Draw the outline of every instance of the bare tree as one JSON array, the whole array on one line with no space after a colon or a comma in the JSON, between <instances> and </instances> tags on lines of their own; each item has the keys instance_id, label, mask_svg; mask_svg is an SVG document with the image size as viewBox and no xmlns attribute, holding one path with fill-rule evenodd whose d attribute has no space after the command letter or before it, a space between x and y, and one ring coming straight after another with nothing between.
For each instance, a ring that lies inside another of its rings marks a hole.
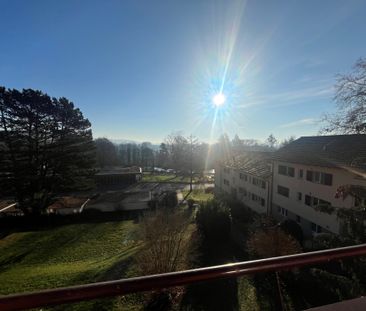
<instances>
[{"instance_id":1,"label":"bare tree","mask_svg":"<svg viewBox=\"0 0 366 311\"><path fill-rule=\"evenodd\" d=\"M187 168L187 152L188 142L181 132L171 133L165 140L165 143L168 148L172 168L176 170L176 172L184 170Z\"/></svg>"},{"instance_id":2,"label":"bare tree","mask_svg":"<svg viewBox=\"0 0 366 311\"><path fill-rule=\"evenodd\" d=\"M295 136L291 136L287 138L286 137L283 141L282 139L280 146L281 148L291 143L296 140L296 137Z\"/></svg>"},{"instance_id":3,"label":"bare tree","mask_svg":"<svg viewBox=\"0 0 366 311\"><path fill-rule=\"evenodd\" d=\"M222 160L227 160L232 158L232 145L229 136L225 133L220 136L218 144L219 148L219 159Z\"/></svg>"},{"instance_id":4,"label":"bare tree","mask_svg":"<svg viewBox=\"0 0 366 311\"><path fill-rule=\"evenodd\" d=\"M180 211L168 211L164 209L152 214L146 215L141 222L139 233L141 239L144 243L144 247L137 257L138 266L142 274L145 275L170 272L185 268L187 252L189 242L187 236L189 221L188 215Z\"/></svg>"},{"instance_id":5,"label":"bare tree","mask_svg":"<svg viewBox=\"0 0 366 311\"><path fill-rule=\"evenodd\" d=\"M241 140L237 134L234 137L234 138L231 143L232 143L232 147L233 155L237 155L244 151L244 147L243 140Z\"/></svg>"},{"instance_id":6,"label":"bare tree","mask_svg":"<svg viewBox=\"0 0 366 311\"><path fill-rule=\"evenodd\" d=\"M146 215L141 222L139 232L140 238L144 244L143 248L136 257L137 265L140 275L147 275L171 272L186 269L189 261L189 257L192 253L190 247L190 239L189 226L190 220L189 216L181 211L170 211L163 209L158 211L154 214ZM177 302L182 295L184 288L180 287L176 287L147 294L144 301L149 306L154 306L153 310L171 310L171 306Z\"/></svg>"},{"instance_id":7,"label":"bare tree","mask_svg":"<svg viewBox=\"0 0 366 311\"><path fill-rule=\"evenodd\" d=\"M336 90L336 94L334 98L337 106L337 112L334 114L327 114L322 118L326 125L321 131L323 133L358 134L366 134L366 58L360 58L355 64L351 73L343 75L338 75L337 82L335 86Z\"/></svg>"},{"instance_id":8,"label":"bare tree","mask_svg":"<svg viewBox=\"0 0 366 311\"><path fill-rule=\"evenodd\" d=\"M274 136L273 134L270 134L266 141L266 142L270 148L273 148L271 149L275 148L276 144L277 144L277 140Z\"/></svg>"},{"instance_id":9,"label":"bare tree","mask_svg":"<svg viewBox=\"0 0 366 311\"><path fill-rule=\"evenodd\" d=\"M297 241L290 235L287 234L277 227L271 227L254 233L251 237L248 242L248 248L251 254L256 257L263 258L274 257L293 254L301 252L301 247ZM277 287L282 310L286 310L282 292L281 287L280 277L278 272L275 272Z\"/></svg>"}]
</instances>

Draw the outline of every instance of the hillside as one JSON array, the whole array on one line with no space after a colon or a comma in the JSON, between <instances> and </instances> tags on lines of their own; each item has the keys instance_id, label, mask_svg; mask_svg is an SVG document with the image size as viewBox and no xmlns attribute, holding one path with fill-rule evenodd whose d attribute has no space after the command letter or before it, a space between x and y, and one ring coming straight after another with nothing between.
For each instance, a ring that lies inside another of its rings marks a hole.
<instances>
[{"instance_id":1,"label":"hillside","mask_svg":"<svg viewBox=\"0 0 366 311\"><path fill-rule=\"evenodd\" d=\"M76 224L62 226L47 230L13 233L0 240L0 295L58 287L119 278L123 277L131 266L132 258L140 246L139 242L134 240L134 235L137 225L130 221L117 221L115 222ZM88 310L93 308L102 309L98 302L89 302L76 305L77 309ZM112 301L103 302L102 306L110 308Z\"/></svg>"}]
</instances>

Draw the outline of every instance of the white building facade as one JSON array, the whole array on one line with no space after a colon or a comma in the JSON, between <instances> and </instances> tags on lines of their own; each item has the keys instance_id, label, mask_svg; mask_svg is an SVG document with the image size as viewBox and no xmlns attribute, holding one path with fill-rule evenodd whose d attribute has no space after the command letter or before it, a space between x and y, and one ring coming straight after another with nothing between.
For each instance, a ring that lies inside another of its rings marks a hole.
<instances>
[{"instance_id":1,"label":"white building facade","mask_svg":"<svg viewBox=\"0 0 366 311\"><path fill-rule=\"evenodd\" d=\"M305 233L315 233L330 232L340 234L341 224L335 213L329 214L317 211L315 207L321 205L330 205L334 207L349 208L356 206L355 197L349 196L344 199L337 196L338 189L345 185L349 185L366 187L366 180L359 174L339 168L335 168L312 166L286 162L274 161L273 188L273 197L272 214L275 218L280 219L288 218L297 221L302 227Z\"/></svg>"},{"instance_id":2,"label":"white building facade","mask_svg":"<svg viewBox=\"0 0 366 311\"><path fill-rule=\"evenodd\" d=\"M255 212L268 214L271 208L270 190L271 188L271 173L270 164L267 159L268 157L265 153L255 152L247 152L247 153L219 165L215 170L215 188L220 191L231 194Z\"/></svg>"},{"instance_id":3,"label":"white building facade","mask_svg":"<svg viewBox=\"0 0 366 311\"><path fill-rule=\"evenodd\" d=\"M291 219L297 222L302 228L305 235L312 235L322 233L341 233L343 224L337 217L335 212L330 214L319 211L318 206L331 206L335 208L349 208L366 202L366 135L343 135L341 136L329 136L303 137L265 158L265 162L268 168L265 175L261 175L262 179L250 173L257 172L254 168L238 164L222 165L216 170L218 179L215 186L227 193L231 193L254 211L270 214L278 220ZM363 194L359 196L349 195L345 196L339 195L339 190L346 187L351 188L363 189ZM263 161L257 161L251 160L252 165L260 165L263 173ZM252 157L256 157L253 152Z\"/></svg>"}]
</instances>

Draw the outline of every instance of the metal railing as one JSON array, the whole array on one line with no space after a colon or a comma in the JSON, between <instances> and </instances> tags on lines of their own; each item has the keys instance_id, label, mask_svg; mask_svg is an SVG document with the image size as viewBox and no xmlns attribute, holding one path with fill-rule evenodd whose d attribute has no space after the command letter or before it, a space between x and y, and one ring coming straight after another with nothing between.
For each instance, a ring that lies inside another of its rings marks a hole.
<instances>
[{"instance_id":1,"label":"metal railing","mask_svg":"<svg viewBox=\"0 0 366 311\"><path fill-rule=\"evenodd\" d=\"M0 296L0 310L5 311L11 311L76 302L101 298L124 295L132 293L163 289L164 288L179 286L216 279L236 277L258 273L276 271L287 270L308 265L316 264L358 256L366 255L366 244L352 246L285 256L242 262L175 272L125 279L74 286L34 292L17 294L4 296Z\"/></svg>"}]
</instances>

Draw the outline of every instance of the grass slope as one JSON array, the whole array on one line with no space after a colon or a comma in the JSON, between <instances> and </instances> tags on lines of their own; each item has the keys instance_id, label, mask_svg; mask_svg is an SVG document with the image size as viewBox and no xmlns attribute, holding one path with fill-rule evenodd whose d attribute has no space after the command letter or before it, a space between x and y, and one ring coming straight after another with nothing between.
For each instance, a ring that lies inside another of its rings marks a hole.
<instances>
[{"instance_id":1,"label":"grass slope","mask_svg":"<svg viewBox=\"0 0 366 311\"><path fill-rule=\"evenodd\" d=\"M130 221L118 221L116 222L77 224L67 225L43 231L23 232L11 234L0 241L0 295L28 291L93 282L114 277L118 278L123 277L123 271L118 271L122 275L110 276L114 266L128 265L131 258L141 245L132 238L137 225Z\"/></svg>"},{"instance_id":2,"label":"grass slope","mask_svg":"<svg viewBox=\"0 0 366 311\"><path fill-rule=\"evenodd\" d=\"M183 197L187 199L193 199L195 202L202 203L206 202L213 199L214 197L213 193L206 193L204 189L193 189L192 192L189 192L189 190L186 190L182 191Z\"/></svg>"},{"instance_id":3,"label":"grass slope","mask_svg":"<svg viewBox=\"0 0 366 311\"><path fill-rule=\"evenodd\" d=\"M180 176L182 175L177 176L174 174L156 174L144 173L142 177L142 182L162 182L181 183L190 183L190 176ZM198 183L199 179L197 175L193 175L193 183Z\"/></svg>"}]
</instances>

